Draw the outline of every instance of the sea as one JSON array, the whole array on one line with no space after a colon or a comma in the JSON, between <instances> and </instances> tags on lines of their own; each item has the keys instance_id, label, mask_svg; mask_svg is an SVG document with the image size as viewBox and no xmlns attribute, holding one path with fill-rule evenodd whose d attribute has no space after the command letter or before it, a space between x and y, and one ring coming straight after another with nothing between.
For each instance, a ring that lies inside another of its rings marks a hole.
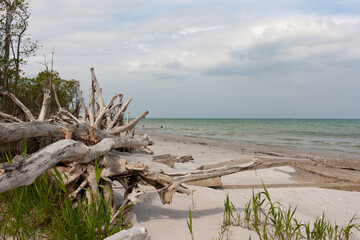
<instances>
[{"instance_id":1,"label":"sea","mask_svg":"<svg viewBox=\"0 0 360 240\"><path fill-rule=\"evenodd\" d=\"M202 138L207 138L235 142L253 144L264 146L269 146L282 147L313 152L325 153L335 155L346 155L360 158L360 119L187 119L148 118L142 120L137 126L146 131L151 131Z\"/></svg>"}]
</instances>

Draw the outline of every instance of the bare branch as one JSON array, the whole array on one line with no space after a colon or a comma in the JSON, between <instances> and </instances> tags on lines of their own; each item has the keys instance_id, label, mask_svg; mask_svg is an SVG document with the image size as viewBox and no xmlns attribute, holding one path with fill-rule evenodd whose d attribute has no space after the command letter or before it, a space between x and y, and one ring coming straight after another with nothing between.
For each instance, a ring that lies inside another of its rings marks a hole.
<instances>
[{"instance_id":1,"label":"bare branch","mask_svg":"<svg viewBox=\"0 0 360 240\"><path fill-rule=\"evenodd\" d=\"M84 99L82 96L82 91L81 93L79 83L80 82L76 81L76 85L77 93L80 103L80 104L82 111L82 115L83 113L81 121L84 123L86 123L87 116L88 114L87 109L85 104Z\"/></svg>"},{"instance_id":2,"label":"bare branch","mask_svg":"<svg viewBox=\"0 0 360 240\"><path fill-rule=\"evenodd\" d=\"M119 133L127 131L131 129L143 118L150 112L146 111L138 116L137 118L133 119L130 123L123 126L116 127L112 129L108 130L106 130L109 134L114 135L119 134Z\"/></svg>"},{"instance_id":3,"label":"bare branch","mask_svg":"<svg viewBox=\"0 0 360 240\"><path fill-rule=\"evenodd\" d=\"M28 108L19 100L11 93L4 91L0 91L0 94L7 96L17 105L20 107L25 114L27 118L31 121L36 121L36 120Z\"/></svg>"},{"instance_id":4,"label":"bare branch","mask_svg":"<svg viewBox=\"0 0 360 240\"><path fill-rule=\"evenodd\" d=\"M22 122L22 121L14 116L4 113L0 111L0 116L6 119L8 119L12 121L18 122Z\"/></svg>"}]
</instances>

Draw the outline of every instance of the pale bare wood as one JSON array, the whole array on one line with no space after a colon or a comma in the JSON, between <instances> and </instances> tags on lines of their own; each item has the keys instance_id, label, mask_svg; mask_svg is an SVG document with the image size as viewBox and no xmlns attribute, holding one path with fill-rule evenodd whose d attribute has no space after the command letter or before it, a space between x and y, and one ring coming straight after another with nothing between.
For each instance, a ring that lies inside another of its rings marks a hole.
<instances>
[{"instance_id":1,"label":"pale bare wood","mask_svg":"<svg viewBox=\"0 0 360 240\"><path fill-rule=\"evenodd\" d=\"M99 128L104 116L107 116L107 125L110 125L110 121L111 121L109 112L116 107L113 103L115 99L120 95L118 94L114 94L110 100L106 107L102 108L100 106L100 111L98 115L94 124L94 127Z\"/></svg>"},{"instance_id":2,"label":"pale bare wood","mask_svg":"<svg viewBox=\"0 0 360 240\"><path fill-rule=\"evenodd\" d=\"M100 105L100 109L103 108L105 108L105 105L102 94L102 89L100 87L98 82L96 78L95 72L93 67L91 68L90 68L92 79L93 86L97 95L99 104Z\"/></svg>"},{"instance_id":3,"label":"pale bare wood","mask_svg":"<svg viewBox=\"0 0 360 240\"><path fill-rule=\"evenodd\" d=\"M84 180L75 191L71 192L69 195L70 198L72 199L76 198L79 193L85 188L88 183L88 181L86 180Z\"/></svg>"},{"instance_id":4,"label":"pale bare wood","mask_svg":"<svg viewBox=\"0 0 360 240\"><path fill-rule=\"evenodd\" d=\"M54 141L66 138L66 133L61 129L66 129L67 133L71 131L71 136L73 140L77 140L85 143L91 145L95 144L102 140L106 138L115 138L115 136L109 134L102 130L96 129L84 124L80 124L76 125L46 122L23 122L19 123L0 123L0 151L9 150L9 144L14 147L14 149L17 149L17 144L10 144L19 142L25 139L29 139L39 137L44 137L48 139L54 139ZM135 144L132 146L125 146L131 149L134 148L142 148L146 146L142 144ZM146 142L151 144L151 139L141 139L137 142ZM124 137L124 144L127 140L129 143L138 140L129 139Z\"/></svg>"},{"instance_id":5,"label":"pale bare wood","mask_svg":"<svg viewBox=\"0 0 360 240\"><path fill-rule=\"evenodd\" d=\"M71 165L70 163L69 166L59 166L55 167L59 172L60 173L65 185L68 185L72 183L80 177L86 170L86 166L81 164L77 164L72 166ZM55 171L52 169L49 170L55 175Z\"/></svg>"},{"instance_id":6,"label":"pale bare wood","mask_svg":"<svg viewBox=\"0 0 360 240\"><path fill-rule=\"evenodd\" d=\"M82 120L81 118L82 123L86 123L87 116L88 114L87 109L85 104L84 99L82 96L82 91L81 93L79 83L80 82L76 81L76 85L77 93L80 104L80 106L82 110Z\"/></svg>"},{"instance_id":7,"label":"pale bare wood","mask_svg":"<svg viewBox=\"0 0 360 240\"><path fill-rule=\"evenodd\" d=\"M67 164L69 164L73 162L86 164L93 161L96 157L100 157L108 153L112 148L128 147L133 148L147 145L148 143L141 140L137 140L120 137L115 138L108 138L104 139L97 144L89 147L82 143L77 141L66 139L58 141L40 150L36 153L9 165L0 164L2 171L0 174L0 192L4 192L15 188L33 183L37 177L60 162Z\"/></svg>"},{"instance_id":8,"label":"pale bare wood","mask_svg":"<svg viewBox=\"0 0 360 240\"><path fill-rule=\"evenodd\" d=\"M54 97L56 101L58 107L61 112L62 108L59 101L56 90L55 85L56 84L52 84L53 94L54 92Z\"/></svg>"},{"instance_id":9,"label":"pale bare wood","mask_svg":"<svg viewBox=\"0 0 360 240\"><path fill-rule=\"evenodd\" d=\"M242 171L250 170L259 168L262 164L262 162L258 162L254 161L246 164L240 165L230 166L226 166L214 169L206 170L198 170L184 174L183 176L179 176L175 178L174 183L179 185L183 183L189 182L197 180L201 180L211 178L227 175Z\"/></svg>"},{"instance_id":10,"label":"pale bare wood","mask_svg":"<svg viewBox=\"0 0 360 240\"><path fill-rule=\"evenodd\" d=\"M62 109L58 112L61 113L63 113L69 116L74 122L78 124L82 124L83 122L77 118L71 113L68 111L64 109Z\"/></svg>"},{"instance_id":11,"label":"pale bare wood","mask_svg":"<svg viewBox=\"0 0 360 240\"><path fill-rule=\"evenodd\" d=\"M37 120L40 121L45 121L46 116L48 112L48 110L51 100L51 92L50 88L47 88L44 93L44 97L41 110Z\"/></svg>"},{"instance_id":12,"label":"pale bare wood","mask_svg":"<svg viewBox=\"0 0 360 240\"><path fill-rule=\"evenodd\" d=\"M0 91L0 94L7 96L17 105L20 107L25 114L29 121L36 121L35 117L33 115L27 107L25 107L25 105L11 93L4 91Z\"/></svg>"},{"instance_id":13,"label":"pale bare wood","mask_svg":"<svg viewBox=\"0 0 360 240\"><path fill-rule=\"evenodd\" d=\"M129 99L128 99L126 103L119 109L121 110L118 110L111 123L107 128L107 130L111 130L110 129L114 128L119 120L123 115L123 114L127 109L128 106L132 100L132 98L131 98Z\"/></svg>"},{"instance_id":14,"label":"pale bare wood","mask_svg":"<svg viewBox=\"0 0 360 240\"><path fill-rule=\"evenodd\" d=\"M86 139L88 134L93 133L99 141L105 138L115 137L103 131L98 129L91 128L87 125L83 124L76 125L47 122L40 122L34 121L36 122L5 123L0 123L0 145L24 140L24 138L44 137L53 138L56 140L63 139L64 135L61 131L62 127L72 131L73 133L73 139L77 140Z\"/></svg>"},{"instance_id":15,"label":"pale bare wood","mask_svg":"<svg viewBox=\"0 0 360 240\"><path fill-rule=\"evenodd\" d=\"M22 121L14 116L4 113L0 111L0 116L4 118L5 119L11 120L13 122L22 122Z\"/></svg>"},{"instance_id":16,"label":"pale bare wood","mask_svg":"<svg viewBox=\"0 0 360 240\"><path fill-rule=\"evenodd\" d=\"M59 100L57 94L56 89L54 84L52 84L53 94L54 92L54 97L56 101L57 105L59 109L59 114L63 113L67 115L72 119L76 122L75 123L79 124L83 123L71 113L68 111L62 108Z\"/></svg>"},{"instance_id":17,"label":"pale bare wood","mask_svg":"<svg viewBox=\"0 0 360 240\"><path fill-rule=\"evenodd\" d=\"M89 202L90 205L91 203L91 202L95 201L96 205L97 203L98 205L100 196L98 192L99 191L98 186L98 184L95 173L95 166L89 164L85 167L87 167L87 175L86 179L89 185L90 190L92 194Z\"/></svg>"},{"instance_id":18,"label":"pale bare wood","mask_svg":"<svg viewBox=\"0 0 360 240\"><path fill-rule=\"evenodd\" d=\"M146 111L145 112L141 114L130 122L130 123L123 126L116 127L112 129L106 131L110 134L113 135L119 134L119 133L127 131L131 129L143 118L150 112Z\"/></svg>"},{"instance_id":19,"label":"pale bare wood","mask_svg":"<svg viewBox=\"0 0 360 240\"><path fill-rule=\"evenodd\" d=\"M105 201L114 213L116 209L114 199L113 190L110 178L109 180L103 182L103 184L102 184L105 189L103 192L103 196Z\"/></svg>"},{"instance_id":20,"label":"pale bare wood","mask_svg":"<svg viewBox=\"0 0 360 240\"><path fill-rule=\"evenodd\" d=\"M93 87L96 93L98 101L97 110L98 115L99 117L100 113L105 114L107 121L108 122L112 121L111 120L110 112L106 110L106 108L104 100L102 94L102 90L96 78L94 67L90 69L91 72ZM96 121L94 124L95 125ZM97 124L99 124L98 122ZM102 116L101 117L102 119Z\"/></svg>"}]
</instances>

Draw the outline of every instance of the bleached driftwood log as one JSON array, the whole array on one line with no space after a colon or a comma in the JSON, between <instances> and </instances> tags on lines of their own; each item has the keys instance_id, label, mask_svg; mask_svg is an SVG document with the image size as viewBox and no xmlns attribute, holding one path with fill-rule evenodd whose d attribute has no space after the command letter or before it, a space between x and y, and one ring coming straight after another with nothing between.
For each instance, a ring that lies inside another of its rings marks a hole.
<instances>
[{"instance_id":1,"label":"bleached driftwood log","mask_svg":"<svg viewBox=\"0 0 360 240\"><path fill-rule=\"evenodd\" d=\"M105 240L150 240L150 236L145 228L140 226L135 226L128 230L123 230L111 236L104 239Z\"/></svg>"},{"instance_id":2,"label":"bleached driftwood log","mask_svg":"<svg viewBox=\"0 0 360 240\"><path fill-rule=\"evenodd\" d=\"M103 156L113 148L126 147L134 148L138 147L147 146L148 142L121 137L109 138L104 139L97 144L89 147L84 144L84 143L72 140L66 139L58 141L25 158L19 160L12 164L0 164L0 192L4 192L15 188L33 183L36 178L47 170L53 167L60 162L66 163L85 164L92 162L95 158L95 156L99 158Z\"/></svg>"},{"instance_id":3,"label":"bleached driftwood log","mask_svg":"<svg viewBox=\"0 0 360 240\"><path fill-rule=\"evenodd\" d=\"M110 138L116 136L108 134L104 131L91 127L85 124L76 124L78 125L56 123L50 122L41 122L35 121L33 122L7 123L0 123L0 144L6 144L19 141L26 139L38 137L45 137L52 138L55 140L65 139L64 135L63 130L72 131L72 139L87 142L91 139L95 144L105 138Z\"/></svg>"}]
</instances>

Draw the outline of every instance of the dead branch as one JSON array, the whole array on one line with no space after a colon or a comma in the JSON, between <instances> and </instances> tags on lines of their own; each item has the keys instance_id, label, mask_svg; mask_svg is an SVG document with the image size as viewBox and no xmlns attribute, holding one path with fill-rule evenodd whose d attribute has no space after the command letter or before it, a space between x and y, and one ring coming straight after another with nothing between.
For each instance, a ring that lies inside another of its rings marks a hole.
<instances>
[{"instance_id":1,"label":"dead branch","mask_svg":"<svg viewBox=\"0 0 360 240\"><path fill-rule=\"evenodd\" d=\"M14 116L4 113L0 111L0 116L3 118L12 122L22 122L21 120Z\"/></svg>"},{"instance_id":2,"label":"dead branch","mask_svg":"<svg viewBox=\"0 0 360 240\"><path fill-rule=\"evenodd\" d=\"M133 119L130 123L123 126L120 126L106 131L110 134L115 135L120 133L123 132L127 131L131 129L143 118L150 112L146 111L138 116L137 118Z\"/></svg>"},{"instance_id":3,"label":"dead branch","mask_svg":"<svg viewBox=\"0 0 360 240\"><path fill-rule=\"evenodd\" d=\"M80 82L76 81L77 96L79 100L81 109L82 111L82 117L81 121L82 123L86 123L87 115L88 115L86 106L84 100L82 96L82 93L80 89L79 83Z\"/></svg>"},{"instance_id":4,"label":"dead branch","mask_svg":"<svg viewBox=\"0 0 360 240\"><path fill-rule=\"evenodd\" d=\"M29 121L36 121L36 120L33 115L27 107L19 100L11 93L6 92L4 91L0 91L0 94L6 96L8 96L14 103L20 107L25 114Z\"/></svg>"}]
</instances>

